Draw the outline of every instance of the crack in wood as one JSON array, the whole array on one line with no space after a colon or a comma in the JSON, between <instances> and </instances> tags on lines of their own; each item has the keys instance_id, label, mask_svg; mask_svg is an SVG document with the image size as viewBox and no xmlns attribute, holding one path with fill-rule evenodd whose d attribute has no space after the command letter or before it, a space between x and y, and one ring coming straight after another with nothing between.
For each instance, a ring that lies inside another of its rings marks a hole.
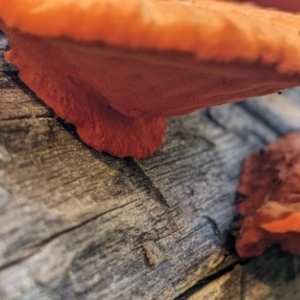
<instances>
[{"instance_id":1,"label":"crack in wood","mask_svg":"<svg viewBox=\"0 0 300 300\"><path fill-rule=\"evenodd\" d=\"M202 217L206 219L211 226L215 236L220 240L221 238L221 232L217 223L214 219L207 215L203 215Z\"/></svg>"},{"instance_id":2,"label":"crack in wood","mask_svg":"<svg viewBox=\"0 0 300 300\"><path fill-rule=\"evenodd\" d=\"M240 293L239 297L240 295L240 300L245 300L245 292L244 294L245 286L245 278L243 269L241 266L240 271L240 279L238 283L240 288L239 289Z\"/></svg>"},{"instance_id":3,"label":"crack in wood","mask_svg":"<svg viewBox=\"0 0 300 300\"><path fill-rule=\"evenodd\" d=\"M258 120L271 130L276 134L281 137L282 133L278 127L276 127L272 124L265 118L261 115L256 112L243 102L240 102L236 104L238 105L246 112L250 115L257 120ZM264 144L267 144L267 141L264 141ZM258 133L256 133L258 137L259 137ZM262 138L261 135L260 137Z\"/></svg>"},{"instance_id":4,"label":"crack in wood","mask_svg":"<svg viewBox=\"0 0 300 300\"><path fill-rule=\"evenodd\" d=\"M123 208L135 202L136 201L131 201L121 206L115 207L106 211L102 212L91 217L78 224L74 223L64 229L64 230L57 232L49 237L32 246L32 247L37 250L31 251L27 251L30 253L22 253L22 256L15 259L6 264L1 265L0 267L0 271L11 267L31 257L40 251L40 249L52 241L63 235L64 235L80 228L94 221L99 218L116 210L122 209Z\"/></svg>"},{"instance_id":5,"label":"crack in wood","mask_svg":"<svg viewBox=\"0 0 300 300\"><path fill-rule=\"evenodd\" d=\"M231 272L238 263L239 262L232 264L214 273L212 273L208 276L202 279L193 286L180 295L175 298L174 300L186 300L197 291L198 291L207 284Z\"/></svg>"},{"instance_id":6,"label":"crack in wood","mask_svg":"<svg viewBox=\"0 0 300 300\"><path fill-rule=\"evenodd\" d=\"M211 108L206 108L208 109L203 110L203 114L218 127L226 131L227 131L227 127L220 122L219 121L218 119L214 117L214 116L211 112Z\"/></svg>"},{"instance_id":7,"label":"crack in wood","mask_svg":"<svg viewBox=\"0 0 300 300\"><path fill-rule=\"evenodd\" d=\"M143 177L143 184L147 187L148 191L148 194L156 201L162 205L167 208L170 208L170 206L162 194L150 178L146 174L141 166L135 159L131 158L130 158L125 159L125 160L127 164L131 169L135 171L136 175L141 177L142 179Z\"/></svg>"}]
</instances>

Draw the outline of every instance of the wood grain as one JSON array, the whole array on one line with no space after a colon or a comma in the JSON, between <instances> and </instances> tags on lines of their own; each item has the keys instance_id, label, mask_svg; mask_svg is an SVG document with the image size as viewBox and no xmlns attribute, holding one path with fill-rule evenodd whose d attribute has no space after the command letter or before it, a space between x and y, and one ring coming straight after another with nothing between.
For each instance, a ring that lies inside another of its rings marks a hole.
<instances>
[{"instance_id":1,"label":"wood grain","mask_svg":"<svg viewBox=\"0 0 300 300\"><path fill-rule=\"evenodd\" d=\"M206 284L199 286L199 290L190 296L189 300L245 300L288 299L300 299L300 288L299 283L300 273L299 267L300 259L291 255L284 254L277 249L272 249L263 256L250 261L246 264L242 265L237 265L230 271Z\"/></svg>"},{"instance_id":2,"label":"wood grain","mask_svg":"<svg viewBox=\"0 0 300 300\"><path fill-rule=\"evenodd\" d=\"M279 135L300 128L298 91L288 92L283 96L274 95L270 104L268 98L212 108L183 117L169 118L168 123L168 133L163 145L153 157L139 161L130 158L118 159L104 153L98 153L81 142L77 137L75 128L56 118L52 110L46 107L17 77L17 70L4 61L2 55L0 59L0 275L0 299L165 299L186 298L199 288L199 284L190 290L195 284L206 280L207 287L221 280L224 288L219 288L217 299L236 293L235 287L228 289L228 284L232 285L227 270L242 262L235 256L229 236L229 227L235 215L235 193L243 159L254 150L277 139ZM257 286L261 289L260 275L253 266L257 260L246 262L242 268L249 268L252 278L243 288L250 296L239 299L250 299L252 289ZM275 268L270 261L272 253L258 259L261 265ZM283 262L294 260L291 256L280 253ZM0 37L0 48L4 48L6 44L4 37ZM298 273L294 273L290 280L298 280ZM272 285L271 281L264 286Z\"/></svg>"}]
</instances>

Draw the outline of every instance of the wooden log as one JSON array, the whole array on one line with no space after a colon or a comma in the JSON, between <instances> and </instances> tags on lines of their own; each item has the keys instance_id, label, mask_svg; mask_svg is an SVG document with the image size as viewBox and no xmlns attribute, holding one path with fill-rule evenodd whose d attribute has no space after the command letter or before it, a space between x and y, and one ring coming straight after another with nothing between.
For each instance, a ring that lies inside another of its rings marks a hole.
<instances>
[{"instance_id":1,"label":"wooden log","mask_svg":"<svg viewBox=\"0 0 300 300\"><path fill-rule=\"evenodd\" d=\"M0 299L173 299L184 296L187 291L198 282L239 263L229 239L229 227L235 215L235 194L243 158L254 150L277 139L283 125L290 130L300 129L300 118L292 118L285 111L286 105L297 111L300 102L287 95L285 101L281 103L281 96L275 95L268 105L264 99L254 104L234 104L207 109L187 116L170 118L168 122L168 133L164 144L153 157L139 161L130 158L118 159L107 154L94 151L79 140L73 127L56 118L53 112L48 108L18 79L16 70L5 62L2 55L0 59L0 281ZM270 125L266 108L281 121ZM0 39L0 49L4 48L6 44L3 35Z\"/></svg>"},{"instance_id":2,"label":"wooden log","mask_svg":"<svg viewBox=\"0 0 300 300\"><path fill-rule=\"evenodd\" d=\"M199 290L187 298L190 300L236 300L253 299L257 300L276 299L291 299L295 300L300 298L300 290L299 286L300 274L299 265L300 261L299 257L293 257L292 255L282 254L278 249L274 249L263 256L250 261L243 266L237 265L230 271L206 284L198 285Z\"/></svg>"}]
</instances>

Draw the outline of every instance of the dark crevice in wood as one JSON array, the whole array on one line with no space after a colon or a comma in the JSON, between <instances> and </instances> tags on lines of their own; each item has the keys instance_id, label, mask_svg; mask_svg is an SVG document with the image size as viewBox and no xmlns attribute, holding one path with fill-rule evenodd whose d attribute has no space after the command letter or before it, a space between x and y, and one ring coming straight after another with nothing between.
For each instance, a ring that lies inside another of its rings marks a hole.
<instances>
[{"instance_id":1,"label":"dark crevice in wood","mask_svg":"<svg viewBox=\"0 0 300 300\"><path fill-rule=\"evenodd\" d=\"M18 76L19 69L14 65L8 62L4 59L4 55L3 58L3 69L4 73L8 75L14 77L12 78L19 80L17 81L21 81Z\"/></svg>"},{"instance_id":2,"label":"dark crevice in wood","mask_svg":"<svg viewBox=\"0 0 300 300\"><path fill-rule=\"evenodd\" d=\"M238 284L239 284L240 288L239 291L240 289L240 300L245 300L245 275L242 267L241 270L240 280Z\"/></svg>"},{"instance_id":3,"label":"dark crevice in wood","mask_svg":"<svg viewBox=\"0 0 300 300\"><path fill-rule=\"evenodd\" d=\"M69 123L65 121L59 117L56 117L57 122L67 131L73 135L74 137L75 135L77 139L80 140L79 136L77 134L76 127L70 123Z\"/></svg>"},{"instance_id":4,"label":"dark crevice in wood","mask_svg":"<svg viewBox=\"0 0 300 300\"><path fill-rule=\"evenodd\" d=\"M221 238L221 232L216 221L214 219L207 215L203 215L203 218L205 218L211 226L215 236L218 237L219 241Z\"/></svg>"},{"instance_id":5,"label":"dark crevice in wood","mask_svg":"<svg viewBox=\"0 0 300 300\"><path fill-rule=\"evenodd\" d=\"M231 272L237 267L245 266L247 264L253 260L253 258L251 259L247 259L239 258L238 260L222 269L219 269L215 272L199 281L193 286L177 297L173 300L188 300L190 296L191 296L196 292L200 290L206 285L214 281ZM243 274L241 277L241 282L237 283L238 284L243 284ZM243 295L242 292L242 285L241 288L241 295ZM244 298L241 298L241 300L244 300Z\"/></svg>"},{"instance_id":6,"label":"dark crevice in wood","mask_svg":"<svg viewBox=\"0 0 300 300\"><path fill-rule=\"evenodd\" d=\"M255 136L263 145L267 145L269 142L265 137L254 130L248 128L244 128L243 131L244 132L235 131L235 132L241 139L246 141L247 137L249 137L249 135ZM278 133L272 129L274 128L268 127L270 129L276 134ZM264 125L266 125L265 123Z\"/></svg>"},{"instance_id":7,"label":"dark crevice in wood","mask_svg":"<svg viewBox=\"0 0 300 300\"><path fill-rule=\"evenodd\" d=\"M1 271L8 268L18 264L19 263L31 257L41 250L39 249L52 241L65 234L69 233L82 227L109 213L113 212L113 211L121 209L135 202L134 200L123 205L116 207L115 207L104 212L102 212L91 217L78 224L72 225L68 227L61 231L57 232L46 239L32 246L37 249L33 251L15 259L6 264L1 265L0 267L0 271Z\"/></svg>"},{"instance_id":8,"label":"dark crevice in wood","mask_svg":"<svg viewBox=\"0 0 300 300\"><path fill-rule=\"evenodd\" d=\"M35 254L39 252L39 245L37 245L33 247L35 248L30 249L32 250L31 251L27 251L25 254L25 250L22 254L23 255L17 258L12 260L5 264L5 263L0 266L0 271L7 269L15 265L17 265L21 263L29 258L34 256Z\"/></svg>"},{"instance_id":9,"label":"dark crevice in wood","mask_svg":"<svg viewBox=\"0 0 300 300\"><path fill-rule=\"evenodd\" d=\"M226 274L231 272L238 263L234 263L236 264L232 264L223 269L222 269L217 272L212 274L198 282L192 287L184 292L184 293L175 298L174 300L186 300L193 294L197 291L198 291L207 284L221 277Z\"/></svg>"},{"instance_id":10,"label":"dark crevice in wood","mask_svg":"<svg viewBox=\"0 0 300 300\"><path fill-rule=\"evenodd\" d=\"M141 166L135 159L131 158L125 158L125 161L129 168L130 167L133 171L134 169L135 174L140 177L143 178L143 184L147 187L148 191L148 194L155 200L165 207L170 208L169 204L168 203L162 194L150 178L146 174Z\"/></svg>"},{"instance_id":11,"label":"dark crevice in wood","mask_svg":"<svg viewBox=\"0 0 300 300\"><path fill-rule=\"evenodd\" d=\"M214 125L215 124L218 128L219 127L225 131L227 131L227 130L226 126L222 124L219 120L215 118L213 114L211 112L211 108L206 108L208 109L203 110L203 114L208 118L208 120L212 121Z\"/></svg>"},{"instance_id":12,"label":"dark crevice in wood","mask_svg":"<svg viewBox=\"0 0 300 300\"><path fill-rule=\"evenodd\" d=\"M178 240L180 242L187 240L192 236L196 233L194 232L199 232L201 229L202 228L206 226L206 224L198 224L197 226L193 228L194 229L185 234L181 236Z\"/></svg>"},{"instance_id":13,"label":"dark crevice in wood","mask_svg":"<svg viewBox=\"0 0 300 300\"><path fill-rule=\"evenodd\" d=\"M248 198L248 195L242 194L241 192L237 191L235 195L235 203L238 204L244 201Z\"/></svg>"},{"instance_id":14,"label":"dark crevice in wood","mask_svg":"<svg viewBox=\"0 0 300 300\"><path fill-rule=\"evenodd\" d=\"M258 115L256 111L251 109L249 106L245 105L245 103L241 102L240 102L236 104L238 105L246 112L254 118L262 123L270 129L279 136L283 135L282 134L280 130L272 124L265 118L261 115L259 113ZM259 136L258 133L257 134L256 132L257 136ZM265 144L267 143L266 141Z\"/></svg>"}]
</instances>

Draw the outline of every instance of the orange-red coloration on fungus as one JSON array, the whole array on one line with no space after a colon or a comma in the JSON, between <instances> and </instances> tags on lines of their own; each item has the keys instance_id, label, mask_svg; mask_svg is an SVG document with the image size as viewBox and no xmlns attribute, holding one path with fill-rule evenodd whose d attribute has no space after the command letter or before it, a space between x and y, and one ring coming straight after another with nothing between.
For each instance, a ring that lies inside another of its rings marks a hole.
<instances>
[{"instance_id":1,"label":"orange-red coloration on fungus","mask_svg":"<svg viewBox=\"0 0 300 300\"><path fill-rule=\"evenodd\" d=\"M239 189L239 192L248 198L238 205L239 211L247 216L241 222L240 236L236 242L236 248L239 255L247 257L261 255L265 249L277 243L284 250L300 255L300 177L300 133L294 133L281 138L277 143L269 145L263 150L258 151L254 154L246 159L244 166Z\"/></svg>"},{"instance_id":2,"label":"orange-red coloration on fungus","mask_svg":"<svg viewBox=\"0 0 300 300\"><path fill-rule=\"evenodd\" d=\"M300 10L300 1L298 0L251 0L251 2L253 2L261 6L266 7L278 9L293 12L299 12ZM250 0L237 0L235 1L246 2L250 2Z\"/></svg>"},{"instance_id":3,"label":"orange-red coloration on fungus","mask_svg":"<svg viewBox=\"0 0 300 300\"><path fill-rule=\"evenodd\" d=\"M241 100L247 97L264 95L300 84L300 40L299 33L300 15L258 8L253 5L205 0L182 1L176 0L128 0L125 5L122 0L0 0L0 27L9 38L12 50L6 53L5 58L19 68L19 76L32 90L62 118L75 125L82 140L94 148L120 157L131 156L142 158L149 156L161 145L166 130L164 117L186 114L204 107Z\"/></svg>"}]
</instances>

